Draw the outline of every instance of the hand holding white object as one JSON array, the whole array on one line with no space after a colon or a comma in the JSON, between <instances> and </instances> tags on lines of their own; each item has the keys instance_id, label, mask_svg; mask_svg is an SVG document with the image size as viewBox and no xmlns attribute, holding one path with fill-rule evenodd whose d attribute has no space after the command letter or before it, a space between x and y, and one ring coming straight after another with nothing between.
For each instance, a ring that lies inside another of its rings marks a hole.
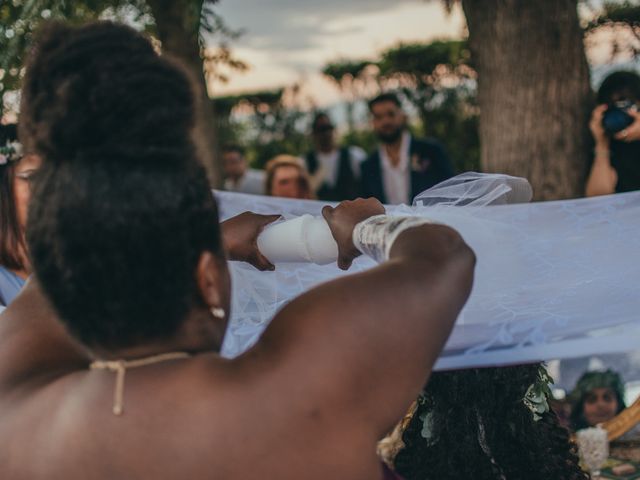
<instances>
[{"instance_id":1,"label":"hand holding white object","mask_svg":"<svg viewBox=\"0 0 640 480\"><path fill-rule=\"evenodd\" d=\"M263 231L258 238L258 247L261 253L273 263L290 262L309 262L323 265L335 262L338 257L338 247L331 233L329 226L323 218L306 214L299 217L274 224Z\"/></svg>"},{"instance_id":2,"label":"hand holding white object","mask_svg":"<svg viewBox=\"0 0 640 480\"><path fill-rule=\"evenodd\" d=\"M348 269L351 263L360 253L353 244L352 233L356 224L372 216L384 213L384 208L381 203L374 199L360 199L353 201L344 201L334 208L329 206L323 208L323 218L306 215L270 226L257 238L259 251L273 263L288 262L310 262L322 265L329 264L338 261L338 266L343 269Z\"/></svg>"}]
</instances>

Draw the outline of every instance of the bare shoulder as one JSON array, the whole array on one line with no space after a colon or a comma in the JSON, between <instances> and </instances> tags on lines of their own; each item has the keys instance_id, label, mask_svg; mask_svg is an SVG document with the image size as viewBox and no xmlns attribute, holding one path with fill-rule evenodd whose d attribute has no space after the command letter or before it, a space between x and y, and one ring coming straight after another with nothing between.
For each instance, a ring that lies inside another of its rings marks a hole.
<instances>
[{"instance_id":1,"label":"bare shoulder","mask_svg":"<svg viewBox=\"0 0 640 480\"><path fill-rule=\"evenodd\" d=\"M36 282L30 280L13 302L0 316L0 392L11 387L17 382L27 382L41 376L50 376L54 371L62 374L85 368L89 363L88 353L74 341L59 321L56 314Z\"/></svg>"}]
</instances>

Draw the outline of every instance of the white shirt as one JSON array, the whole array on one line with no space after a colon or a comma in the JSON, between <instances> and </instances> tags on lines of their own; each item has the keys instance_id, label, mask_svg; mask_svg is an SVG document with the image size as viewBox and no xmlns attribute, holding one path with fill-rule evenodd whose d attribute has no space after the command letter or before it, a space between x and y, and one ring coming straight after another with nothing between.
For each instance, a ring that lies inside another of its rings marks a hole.
<instances>
[{"instance_id":1,"label":"white shirt","mask_svg":"<svg viewBox=\"0 0 640 480\"><path fill-rule=\"evenodd\" d=\"M318 170L314 175L314 183L319 185L326 184L330 187L334 187L337 183L339 171L339 167L340 149L335 149L329 153L317 152L316 156L319 166ZM360 177L360 164L366 159L367 155L365 151L359 147L351 145L348 149L352 171L357 179Z\"/></svg>"},{"instance_id":2,"label":"white shirt","mask_svg":"<svg viewBox=\"0 0 640 480\"><path fill-rule=\"evenodd\" d=\"M247 169L244 175L236 182L229 178L225 180L224 185L225 190L234 192L260 195L264 195L265 191L266 174L263 170Z\"/></svg>"},{"instance_id":3,"label":"white shirt","mask_svg":"<svg viewBox=\"0 0 640 480\"><path fill-rule=\"evenodd\" d=\"M410 149L411 137L409 133L404 132L401 139L400 154L400 160L397 166L393 166L390 160L384 145L380 145L379 150L379 154L381 161L384 193L388 204L407 204L411 202L410 195Z\"/></svg>"}]
</instances>

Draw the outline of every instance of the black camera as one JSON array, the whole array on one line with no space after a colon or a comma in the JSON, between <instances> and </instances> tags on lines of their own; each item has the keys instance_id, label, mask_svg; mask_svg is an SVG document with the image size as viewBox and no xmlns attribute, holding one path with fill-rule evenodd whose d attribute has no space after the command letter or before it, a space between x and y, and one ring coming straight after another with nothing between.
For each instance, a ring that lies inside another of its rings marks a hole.
<instances>
[{"instance_id":1,"label":"black camera","mask_svg":"<svg viewBox=\"0 0 640 480\"><path fill-rule=\"evenodd\" d=\"M630 109L637 109L635 103L629 100L624 100L615 102L609 105L603 116L602 121L603 128L608 134L612 135L621 131L633 123L634 119L632 116L627 113Z\"/></svg>"}]
</instances>

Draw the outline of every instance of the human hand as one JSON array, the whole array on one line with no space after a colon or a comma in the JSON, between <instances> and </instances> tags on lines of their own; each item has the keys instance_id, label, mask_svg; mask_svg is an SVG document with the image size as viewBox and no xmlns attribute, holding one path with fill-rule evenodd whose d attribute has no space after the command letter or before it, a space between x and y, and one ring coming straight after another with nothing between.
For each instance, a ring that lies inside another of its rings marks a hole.
<instances>
[{"instance_id":1,"label":"human hand","mask_svg":"<svg viewBox=\"0 0 640 480\"><path fill-rule=\"evenodd\" d=\"M633 118L633 123L626 128L617 133L614 137L617 140L625 142L629 142L636 141L640 140L640 113L632 109L630 109L625 112Z\"/></svg>"},{"instance_id":2,"label":"human hand","mask_svg":"<svg viewBox=\"0 0 640 480\"><path fill-rule=\"evenodd\" d=\"M353 243L352 236L354 227L360 222L372 216L384 214L385 210L382 204L377 200L373 198L363 199L360 198L353 201L343 201L336 207L325 206L322 211L322 215L327 222L334 238L338 246L338 267L346 271L351 265L352 261L361 254L356 248Z\"/></svg>"},{"instance_id":3,"label":"human hand","mask_svg":"<svg viewBox=\"0 0 640 480\"><path fill-rule=\"evenodd\" d=\"M604 146L608 147L609 140L603 126L602 119L603 121L603 116L608 107L606 104L599 105L593 110L590 121L589 126L591 132L597 145Z\"/></svg>"},{"instance_id":4,"label":"human hand","mask_svg":"<svg viewBox=\"0 0 640 480\"><path fill-rule=\"evenodd\" d=\"M244 261L252 265L259 270L275 270L274 265L263 255L260 252L257 245L257 239L264 227L280 218L280 215L262 215L251 212L245 212L221 223L223 240L225 248L228 253L230 260Z\"/></svg>"}]
</instances>

